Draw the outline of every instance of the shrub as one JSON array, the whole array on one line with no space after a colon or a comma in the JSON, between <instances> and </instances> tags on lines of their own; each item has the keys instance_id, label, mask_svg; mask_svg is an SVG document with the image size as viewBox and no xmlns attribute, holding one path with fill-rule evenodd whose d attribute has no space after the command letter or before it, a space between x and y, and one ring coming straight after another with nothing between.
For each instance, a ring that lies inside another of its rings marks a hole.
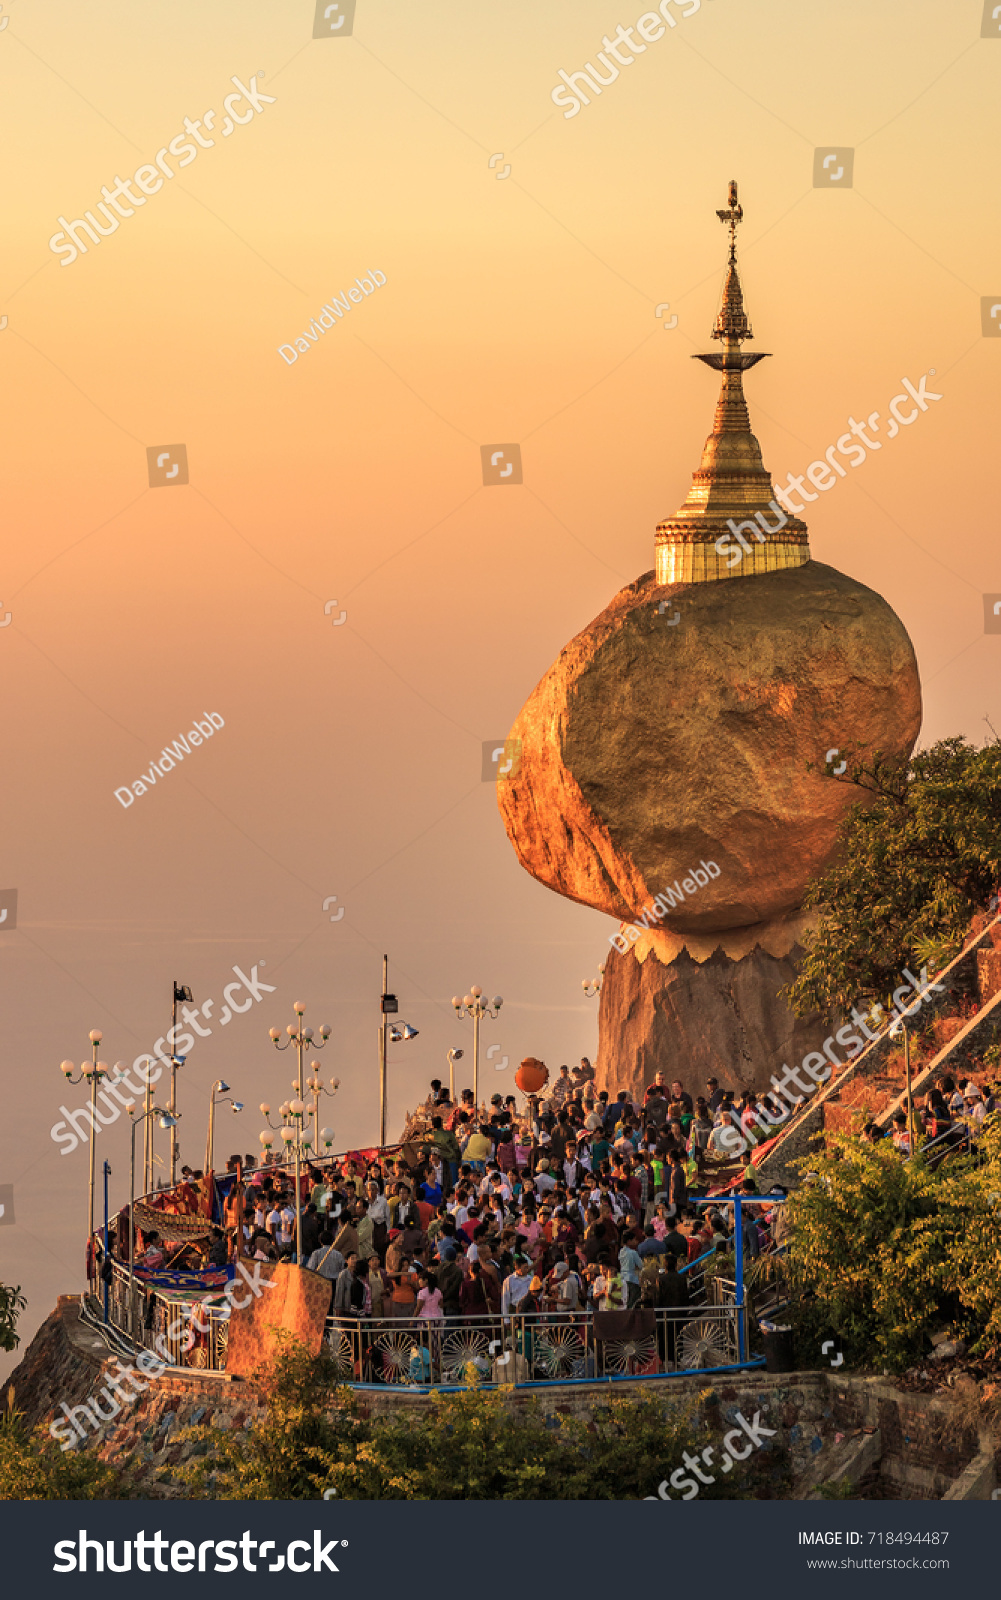
<instances>
[{"instance_id":1,"label":"shrub","mask_svg":"<svg viewBox=\"0 0 1001 1600\"><path fill-rule=\"evenodd\" d=\"M19 1315L26 1305L26 1298L22 1293L20 1287L8 1287L0 1284L0 1350L13 1351L21 1340L16 1331L16 1324Z\"/></svg>"},{"instance_id":2,"label":"shrub","mask_svg":"<svg viewBox=\"0 0 1001 1600\"><path fill-rule=\"evenodd\" d=\"M0 1500L89 1500L118 1498L119 1479L116 1471L86 1451L63 1451L45 1428L30 1430L14 1406L14 1389L8 1389L6 1407L0 1414Z\"/></svg>"},{"instance_id":3,"label":"shrub","mask_svg":"<svg viewBox=\"0 0 1001 1600\"><path fill-rule=\"evenodd\" d=\"M695 1453L728 1430L710 1390L695 1404L669 1409L667 1391L635 1397L612 1394L593 1421L545 1414L538 1399L514 1409L509 1391L472 1386L459 1393L433 1393L426 1402L386 1418L362 1419L355 1394L336 1383L336 1370L325 1356L315 1363L302 1349L286 1342L263 1379L268 1397L268 1415L245 1436L194 1427L177 1436L207 1442L210 1452L177 1472L196 1497L239 1500L320 1498L328 1489L344 1500L418 1499L422 1500L623 1499L657 1495L658 1485L682 1464L684 1451ZM736 1499L767 1491L777 1476L785 1483L786 1459L782 1450L762 1451L700 1490L701 1499Z\"/></svg>"},{"instance_id":4,"label":"shrub","mask_svg":"<svg viewBox=\"0 0 1001 1600\"><path fill-rule=\"evenodd\" d=\"M905 1162L887 1141L873 1146L841 1135L831 1139L828 1153L808 1159L814 1175L790 1199L794 1229L785 1257L803 1363L816 1366L822 1341L835 1332L849 1364L903 1369L926 1353L930 1333L944 1327L990 1357L1001 1353L1001 1129L995 1121L982 1132L978 1159L954 1154L932 1169L919 1154Z\"/></svg>"},{"instance_id":5,"label":"shrub","mask_svg":"<svg viewBox=\"0 0 1001 1600\"><path fill-rule=\"evenodd\" d=\"M806 937L807 951L797 976L784 993L798 1015L837 1008L843 1015L864 1001L881 1000L898 985L904 965L936 969L941 958L959 951L973 914L985 907L1001 876L1001 742L994 739L978 749L958 737L941 741L903 763L886 761L876 752L869 760L853 759L847 776L830 780L855 785L860 799L839 825L837 860L809 886L804 904L820 911L817 932Z\"/></svg>"},{"instance_id":6,"label":"shrub","mask_svg":"<svg viewBox=\"0 0 1001 1600\"><path fill-rule=\"evenodd\" d=\"M194 1497L240 1500L283 1500L320 1498L328 1482L329 1463L352 1459L369 1435L351 1391L340 1384L336 1365L326 1351L314 1359L288 1335L281 1335L272 1366L254 1375L268 1405L264 1419L248 1428L245 1435L202 1426L178 1430L177 1441L196 1441L207 1450L178 1471L178 1478L189 1485Z\"/></svg>"}]
</instances>

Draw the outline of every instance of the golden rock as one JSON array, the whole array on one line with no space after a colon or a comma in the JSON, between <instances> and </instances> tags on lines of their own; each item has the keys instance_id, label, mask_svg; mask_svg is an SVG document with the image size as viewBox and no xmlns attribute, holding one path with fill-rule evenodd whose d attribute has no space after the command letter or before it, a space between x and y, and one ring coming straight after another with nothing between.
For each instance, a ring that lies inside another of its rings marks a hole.
<instances>
[{"instance_id":1,"label":"golden rock","mask_svg":"<svg viewBox=\"0 0 1001 1600\"><path fill-rule=\"evenodd\" d=\"M921 725L920 687L913 647L899 618L876 592L810 557L805 524L783 511L750 428L741 375L762 356L742 351L751 334L737 272L734 236L741 213L731 184L730 206L718 215L730 226L730 257L720 313L713 331L721 349L700 359L723 375L714 424L686 503L656 528L656 568L629 585L567 646L533 692L510 732L521 741L521 766L496 787L505 827L523 866L550 889L630 923L640 918L656 896L678 885L674 906L655 925L675 950L726 931L748 930L739 948L768 947L780 956L796 942L791 928L808 882L831 862L839 820L860 795L857 788L830 780L840 756L861 749L906 758Z\"/></svg>"}]
</instances>

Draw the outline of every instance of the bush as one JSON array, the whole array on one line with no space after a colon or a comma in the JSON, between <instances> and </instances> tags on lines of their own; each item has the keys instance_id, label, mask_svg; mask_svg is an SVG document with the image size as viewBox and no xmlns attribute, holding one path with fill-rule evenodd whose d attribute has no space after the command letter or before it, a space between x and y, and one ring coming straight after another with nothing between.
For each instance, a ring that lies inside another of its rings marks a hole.
<instances>
[{"instance_id":1,"label":"bush","mask_svg":"<svg viewBox=\"0 0 1001 1600\"><path fill-rule=\"evenodd\" d=\"M817 931L806 937L807 952L797 977L784 993L798 1015L834 1009L846 1016L852 1007L887 996L901 981L902 967L939 969L939 962L959 951L972 916L986 906L1001 876L1001 743L994 739L978 749L959 737L943 740L904 763L885 761L877 752L868 761L852 760L847 776L830 780L856 786L860 799L839 825L837 859L808 889L804 905L820 910Z\"/></svg>"},{"instance_id":2,"label":"bush","mask_svg":"<svg viewBox=\"0 0 1001 1600\"><path fill-rule=\"evenodd\" d=\"M0 1350L13 1351L21 1340L16 1331L16 1324L19 1315L26 1305L26 1298L21 1292L20 1286L8 1287L0 1284Z\"/></svg>"},{"instance_id":3,"label":"bush","mask_svg":"<svg viewBox=\"0 0 1001 1600\"><path fill-rule=\"evenodd\" d=\"M836 1334L849 1365L905 1369L926 1354L930 1333L944 1327L990 1358L1001 1355L1001 1128L994 1118L981 1136L978 1165L972 1156L952 1155L932 1169L919 1154L904 1162L888 1141L873 1146L841 1135L832 1139L829 1152L808 1160L814 1175L790 1199L794 1231L786 1252L786 1271L793 1296L798 1339L805 1366L818 1365L822 1340Z\"/></svg>"},{"instance_id":4,"label":"bush","mask_svg":"<svg viewBox=\"0 0 1001 1600\"><path fill-rule=\"evenodd\" d=\"M281 1336L273 1365L255 1375L268 1406L264 1420L248 1428L246 1435L200 1426L179 1430L177 1441L195 1440L207 1450L178 1472L179 1479L189 1485L195 1497L240 1500L283 1500L321 1498L330 1461L351 1460L367 1438L368 1429L359 1416L352 1392L339 1383L337 1366L326 1351L315 1360L285 1334Z\"/></svg>"},{"instance_id":5,"label":"bush","mask_svg":"<svg viewBox=\"0 0 1001 1600\"><path fill-rule=\"evenodd\" d=\"M300 1348L286 1342L266 1379L268 1415L245 1436L195 1427L178 1436L207 1442L209 1453L178 1472L195 1497L218 1499L312 1499L334 1489L337 1499L506 1500L634 1499L657 1495L658 1485L682 1464L684 1451L695 1454L728 1430L710 1390L695 1404L666 1411L667 1393L611 1397L592 1422L544 1414L537 1399L515 1410L509 1392L472 1386L461 1393L433 1393L425 1403L385 1419L362 1419L355 1394L337 1383L335 1368L324 1355L316 1363ZM768 1488L777 1468L784 1485L787 1472L785 1452L767 1449L699 1490L701 1499L743 1499Z\"/></svg>"},{"instance_id":6,"label":"bush","mask_svg":"<svg viewBox=\"0 0 1001 1600\"><path fill-rule=\"evenodd\" d=\"M44 1427L31 1431L14 1407L14 1389L9 1388L6 1409L0 1413L0 1500L90 1500L118 1498L119 1477L115 1470L85 1451L63 1451Z\"/></svg>"}]
</instances>

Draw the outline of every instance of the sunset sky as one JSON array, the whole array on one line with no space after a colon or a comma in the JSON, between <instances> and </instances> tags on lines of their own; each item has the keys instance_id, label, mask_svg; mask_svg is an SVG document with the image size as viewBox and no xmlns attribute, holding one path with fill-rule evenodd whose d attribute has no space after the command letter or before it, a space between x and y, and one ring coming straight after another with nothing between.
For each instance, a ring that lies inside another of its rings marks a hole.
<instances>
[{"instance_id":1,"label":"sunset sky","mask_svg":"<svg viewBox=\"0 0 1001 1600\"><path fill-rule=\"evenodd\" d=\"M1001 39L981 39L981 0L885 6L725 0L673 5L677 23L570 119L550 93L643 11L603 1L357 0L352 33L313 40L313 0L103 0L11 0L0 40L4 242L0 297L3 412L0 671L7 724L0 886L18 889L17 929L0 929L3 1006L0 1185L14 1184L15 1226L0 1225L0 1279L28 1292L24 1344L60 1294L82 1288L87 1153L62 1156L49 1128L86 1095L63 1084L58 1062L87 1056L89 1029L104 1029L103 1058L131 1060L167 1030L174 977L219 1008L234 965L259 970L276 991L195 1046L180 1078L181 1158L202 1165L209 1086L221 1074L248 1109L220 1120L216 1154L258 1149L259 1100L286 1098L292 1065L267 1039L303 998L309 1022L333 1025L323 1072L338 1074L337 1148L377 1136L377 1025L382 952L416 1040L390 1054L390 1130L472 1035L448 1002L476 982L506 1002L483 1042L501 1046L480 1081L507 1094L521 1056L559 1063L595 1054L597 1002L582 997L616 924L545 891L519 867L480 769L483 741L502 739L557 651L653 561L655 523L682 504L712 420L718 380L690 356L709 347L727 250L716 211L736 177L745 214L738 256L756 347L774 353L744 385L766 464L783 482L922 374L942 398L807 511L812 553L884 594L914 640L926 699L922 742L1001 727L1001 637L984 637L983 594L1001 591L995 442L1001 339L983 336L981 300L1001 300L996 193ZM98 244L64 266L48 241L213 108L213 140ZM225 724L125 810L113 795L208 712ZM288 365L278 352L372 271L385 278ZM520 442L524 484L483 487L480 446ZM190 482L149 488L146 450L185 444ZM97 1141L112 1166L112 1208L129 1195L125 1118ZM254 78L272 100L222 138L223 101ZM814 187L815 150L853 149L852 188Z\"/></svg>"}]
</instances>

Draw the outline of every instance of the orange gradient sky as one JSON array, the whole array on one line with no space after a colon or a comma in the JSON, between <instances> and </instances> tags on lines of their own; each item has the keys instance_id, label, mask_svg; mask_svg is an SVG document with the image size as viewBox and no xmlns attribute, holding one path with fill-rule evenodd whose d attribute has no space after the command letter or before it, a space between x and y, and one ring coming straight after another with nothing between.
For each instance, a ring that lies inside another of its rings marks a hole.
<instances>
[{"instance_id":1,"label":"orange gradient sky","mask_svg":"<svg viewBox=\"0 0 1001 1600\"><path fill-rule=\"evenodd\" d=\"M11 2L0 40L3 206L0 622L5 741L1 883L19 889L18 928L0 933L3 998L0 1184L14 1184L15 1226L0 1226L0 1278L29 1292L24 1336L82 1279L87 1154L62 1155L48 1133L68 1095L57 1066L101 1026L108 1061L145 1051L167 1027L172 977L219 1003L233 966L259 964L277 992L197 1045L180 1077L182 1158L201 1165L209 1085L223 1075L249 1109L220 1123L218 1153L258 1148L258 1100L285 1098L292 1064L266 1038L299 998L335 1031L323 1065L343 1082L331 1120L339 1148L377 1134L376 1044L381 953L417 1039L390 1058L390 1128L471 1034L448 1002L475 982L506 1001L483 1035L510 1063L482 1073L488 1090L511 1091L515 1062L530 1052L557 1066L596 1049L596 1007L579 986L606 954L610 920L547 893L519 868L480 770L481 741L502 737L558 650L653 560L654 525L683 502L713 415L717 380L689 356L708 346L726 255L716 211L736 177L745 214L739 260L757 347L774 352L745 382L753 424L773 476L805 471L846 429L934 367L942 400L807 511L813 553L884 594L913 637L926 695L923 741L1001 726L997 638L983 636L983 593L1001 590L994 459L1001 341L981 336L981 296L1001 295L995 172L1001 120L1001 40L981 39L980 0L802 5L790 0L705 0L569 121L550 100L559 69L577 70L640 5L358 0L352 36L313 41L311 1ZM48 239L135 169L252 75L275 102L216 142L87 255L62 267ZM207 710L226 726L125 812L112 795ZM291 367L276 352L369 268L387 279ZM483 488L479 445L520 442L524 486ZM185 442L191 483L150 490L145 448ZM825 142L855 149L852 189L814 188L814 151ZM97 1141L112 1166L112 1207L128 1197L125 1118ZM323 606L335 597L347 620L335 629Z\"/></svg>"}]
</instances>

